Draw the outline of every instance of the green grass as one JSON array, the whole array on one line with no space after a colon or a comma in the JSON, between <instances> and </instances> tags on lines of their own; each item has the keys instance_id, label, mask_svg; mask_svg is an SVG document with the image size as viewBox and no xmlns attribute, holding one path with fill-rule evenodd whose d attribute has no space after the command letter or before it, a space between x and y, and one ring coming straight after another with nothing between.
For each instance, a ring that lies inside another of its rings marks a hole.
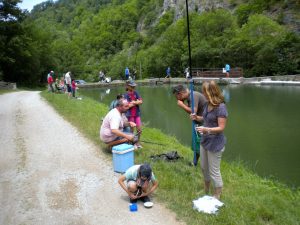
<instances>
[{"instance_id":1,"label":"green grass","mask_svg":"<svg viewBox=\"0 0 300 225\"><path fill-rule=\"evenodd\" d=\"M135 163L150 162L159 181L159 187L155 195L155 200L163 203L170 209L176 213L178 218L188 224L236 224L240 225L257 224L289 224L293 225L300 224L300 193L299 189L293 190L278 182L262 178L258 176L245 167L242 162L230 163L222 161L221 168L224 184L224 190L222 196L222 200L226 205L220 209L219 215L207 215L196 211L192 209L192 200L202 196L204 193L202 186L203 178L199 166L195 168L190 167L186 164L192 159L192 153L188 147L182 145L173 137L164 134L159 130L146 127L143 130L142 140L150 141L162 144L162 145L143 143L144 148L135 152ZM99 134L100 120L108 112L108 107L91 99L85 97L81 100L69 99L63 94L52 94L45 91L41 94L65 119L69 121L75 126L88 138L99 146L99 151L103 151L107 157L111 157L104 145L99 139ZM160 154L172 150L176 150L184 158L175 163L169 163L161 161L151 161L149 157L154 154Z\"/></svg>"},{"instance_id":2,"label":"green grass","mask_svg":"<svg viewBox=\"0 0 300 225\"><path fill-rule=\"evenodd\" d=\"M3 94L4 94L17 91L18 90L8 89L0 89L0 95Z\"/></svg>"}]
</instances>

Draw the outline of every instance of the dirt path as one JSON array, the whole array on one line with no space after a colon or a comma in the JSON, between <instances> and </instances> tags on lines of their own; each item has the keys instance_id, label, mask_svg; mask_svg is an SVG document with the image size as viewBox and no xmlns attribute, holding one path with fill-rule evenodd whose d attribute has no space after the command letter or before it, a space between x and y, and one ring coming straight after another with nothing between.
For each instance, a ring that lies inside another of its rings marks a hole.
<instances>
[{"instance_id":1,"label":"dirt path","mask_svg":"<svg viewBox=\"0 0 300 225\"><path fill-rule=\"evenodd\" d=\"M180 224L175 218L175 214L156 203L152 209L146 209L140 204L136 213L129 212L127 194L120 188L117 182L119 175L112 172L112 163L101 154L96 146L85 138L71 125L60 117L40 96L38 92L24 91L0 95L0 225L8 224L45 225L63 224L94 225L105 224L112 225L139 224L143 225L156 224Z\"/></svg>"}]
</instances>

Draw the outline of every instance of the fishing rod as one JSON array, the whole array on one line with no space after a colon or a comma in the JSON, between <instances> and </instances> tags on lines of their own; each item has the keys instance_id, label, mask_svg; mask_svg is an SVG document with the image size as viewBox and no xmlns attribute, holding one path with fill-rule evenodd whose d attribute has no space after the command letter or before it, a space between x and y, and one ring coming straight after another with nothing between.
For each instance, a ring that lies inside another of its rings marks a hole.
<instances>
[{"instance_id":1,"label":"fishing rod","mask_svg":"<svg viewBox=\"0 0 300 225\"><path fill-rule=\"evenodd\" d=\"M164 144L158 143L145 140L141 140L141 142L152 144L164 146L167 146ZM138 136L140 135L141 131L138 131L134 136L135 139L138 140Z\"/></svg>"},{"instance_id":2,"label":"fishing rod","mask_svg":"<svg viewBox=\"0 0 300 225\"><path fill-rule=\"evenodd\" d=\"M163 144L149 141L143 140L140 141L142 142L152 144L163 146L166 146L166 144Z\"/></svg>"},{"instance_id":3,"label":"fishing rod","mask_svg":"<svg viewBox=\"0 0 300 225\"><path fill-rule=\"evenodd\" d=\"M190 84L190 89L191 107L191 113L194 114L194 103L193 88L192 69L192 65L191 61L192 61L191 57L191 53L190 34L189 19L188 4L188 0L186 0L186 10L187 24L188 42L189 63L189 77L188 77ZM196 147L196 139L195 126L195 122L196 121L192 120L192 144L194 155L193 162L195 166L197 164Z\"/></svg>"}]
</instances>

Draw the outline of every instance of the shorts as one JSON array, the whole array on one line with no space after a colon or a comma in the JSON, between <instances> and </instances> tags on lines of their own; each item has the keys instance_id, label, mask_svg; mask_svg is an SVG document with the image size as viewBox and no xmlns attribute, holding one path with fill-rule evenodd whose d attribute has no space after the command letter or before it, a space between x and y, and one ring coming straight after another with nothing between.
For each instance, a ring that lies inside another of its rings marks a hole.
<instances>
[{"instance_id":1,"label":"shorts","mask_svg":"<svg viewBox=\"0 0 300 225\"><path fill-rule=\"evenodd\" d=\"M67 89L68 93L71 93L72 91L71 87L68 83L67 85Z\"/></svg>"},{"instance_id":2,"label":"shorts","mask_svg":"<svg viewBox=\"0 0 300 225\"><path fill-rule=\"evenodd\" d=\"M133 117L129 117L128 120L128 121L133 122L135 123L137 127L141 127L142 123L141 125L141 120L140 116L131 116Z\"/></svg>"}]
</instances>

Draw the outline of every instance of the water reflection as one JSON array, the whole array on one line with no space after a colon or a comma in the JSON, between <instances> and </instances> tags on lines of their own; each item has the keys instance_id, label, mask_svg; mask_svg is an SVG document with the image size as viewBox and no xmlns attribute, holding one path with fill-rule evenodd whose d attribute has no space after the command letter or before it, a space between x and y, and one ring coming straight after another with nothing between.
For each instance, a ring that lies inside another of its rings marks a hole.
<instances>
[{"instance_id":1,"label":"water reflection","mask_svg":"<svg viewBox=\"0 0 300 225\"><path fill-rule=\"evenodd\" d=\"M233 85L231 86L221 86L223 91L229 114L227 126L225 131L228 141L224 155L224 159L231 160L241 159L246 162L256 172L262 176L268 176L272 175L290 185L300 185L300 163L299 165L300 153L299 149L300 143L299 133L300 127L300 122L299 118L300 110L300 87L274 86L251 86ZM164 132L174 136L185 145L190 146L191 140L191 123L187 114L178 108L176 100L171 91L171 86L155 86L145 87L137 86L137 90L143 98L143 104L141 108L142 116L142 122L150 127L161 129ZM111 88L107 94L107 89L80 89L81 93L89 96L108 105L120 93L125 93L125 87ZM195 90L200 91L202 86L195 86Z\"/></svg>"}]
</instances>

